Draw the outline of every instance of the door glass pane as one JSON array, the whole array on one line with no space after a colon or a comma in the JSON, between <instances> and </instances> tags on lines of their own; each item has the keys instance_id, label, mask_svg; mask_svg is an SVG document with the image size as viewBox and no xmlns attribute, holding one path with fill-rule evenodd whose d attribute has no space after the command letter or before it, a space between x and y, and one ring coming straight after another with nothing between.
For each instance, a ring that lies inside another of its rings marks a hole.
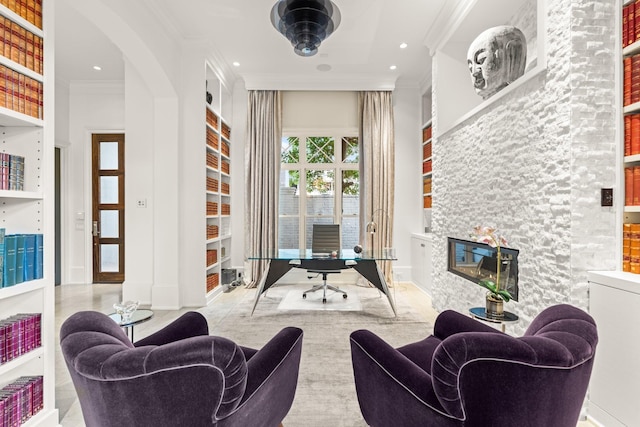
<instances>
[{"instance_id":1,"label":"door glass pane","mask_svg":"<svg viewBox=\"0 0 640 427\"><path fill-rule=\"evenodd\" d=\"M359 171L345 170L342 173L342 207L343 215L359 215Z\"/></svg>"},{"instance_id":2,"label":"door glass pane","mask_svg":"<svg viewBox=\"0 0 640 427\"><path fill-rule=\"evenodd\" d=\"M317 216L319 215L332 216L333 218L335 206L334 196L335 192L335 170L306 170L306 184L307 190L306 194L307 214Z\"/></svg>"},{"instance_id":3,"label":"door glass pane","mask_svg":"<svg viewBox=\"0 0 640 427\"><path fill-rule=\"evenodd\" d=\"M101 210L100 213L100 236L104 238L119 238L119 211L115 210Z\"/></svg>"},{"instance_id":4,"label":"door glass pane","mask_svg":"<svg viewBox=\"0 0 640 427\"><path fill-rule=\"evenodd\" d=\"M299 217L281 217L279 221L278 240L279 238L278 247L280 249L299 249Z\"/></svg>"},{"instance_id":5,"label":"door glass pane","mask_svg":"<svg viewBox=\"0 0 640 427\"><path fill-rule=\"evenodd\" d=\"M100 163L99 168L102 170L118 170L118 142L100 142L100 154L99 152Z\"/></svg>"},{"instance_id":6,"label":"door glass pane","mask_svg":"<svg viewBox=\"0 0 640 427\"><path fill-rule=\"evenodd\" d=\"M286 163L290 164L299 162L299 137L283 137L281 143L281 159L282 163Z\"/></svg>"},{"instance_id":7,"label":"door glass pane","mask_svg":"<svg viewBox=\"0 0 640 427\"><path fill-rule=\"evenodd\" d=\"M118 195L118 176L100 176L100 204L117 204L119 200Z\"/></svg>"},{"instance_id":8,"label":"door glass pane","mask_svg":"<svg viewBox=\"0 0 640 427\"><path fill-rule=\"evenodd\" d=\"M100 272L119 272L119 245L115 244L100 244Z\"/></svg>"}]
</instances>

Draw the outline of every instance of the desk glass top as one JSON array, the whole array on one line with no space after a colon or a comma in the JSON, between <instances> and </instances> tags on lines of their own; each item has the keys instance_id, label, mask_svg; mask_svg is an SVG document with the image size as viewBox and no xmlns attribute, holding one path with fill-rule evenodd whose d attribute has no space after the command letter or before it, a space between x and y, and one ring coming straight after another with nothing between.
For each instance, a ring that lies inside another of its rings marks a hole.
<instances>
[{"instance_id":1,"label":"desk glass top","mask_svg":"<svg viewBox=\"0 0 640 427\"><path fill-rule=\"evenodd\" d=\"M343 249L333 257L331 254L313 254L311 249L286 249L268 250L261 254L247 257L250 260L262 260L266 259L273 260L300 260L323 259L356 260L369 260L392 261L397 259L395 248L388 248L381 251L372 251L364 250L360 253L355 253L353 249Z\"/></svg>"}]
</instances>

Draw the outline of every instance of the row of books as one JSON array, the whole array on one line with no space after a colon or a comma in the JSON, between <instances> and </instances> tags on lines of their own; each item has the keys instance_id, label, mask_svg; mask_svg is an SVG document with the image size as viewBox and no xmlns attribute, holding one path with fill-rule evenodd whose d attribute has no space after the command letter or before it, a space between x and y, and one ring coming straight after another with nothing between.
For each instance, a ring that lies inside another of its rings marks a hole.
<instances>
[{"instance_id":1,"label":"row of books","mask_svg":"<svg viewBox=\"0 0 640 427\"><path fill-rule=\"evenodd\" d=\"M423 194L428 194L432 192L432 178L430 177L424 177L423 180Z\"/></svg>"},{"instance_id":2,"label":"row of books","mask_svg":"<svg viewBox=\"0 0 640 427\"><path fill-rule=\"evenodd\" d=\"M218 257L217 250L215 249L208 249L206 252L206 264L207 266L211 266L217 263L218 261Z\"/></svg>"},{"instance_id":3,"label":"row of books","mask_svg":"<svg viewBox=\"0 0 640 427\"><path fill-rule=\"evenodd\" d=\"M0 52L4 57L37 73L43 75L43 70L44 46L43 39L11 20L0 16Z\"/></svg>"},{"instance_id":4,"label":"row of books","mask_svg":"<svg viewBox=\"0 0 640 427\"><path fill-rule=\"evenodd\" d=\"M422 173L424 174L432 172L432 160L430 159L428 160L427 160L422 163Z\"/></svg>"},{"instance_id":5,"label":"row of books","mask_svg":"<svg viewBox=\"0 0 640 427\"><path fill-rule=\"evenodd\" d=\"M640 224L632 223L623 223L623 260L622 271L629 272L636 274L640 274Z\"/></svg>"},{"instance_id":6,"label":"row of books","mask_svg":"<svg viewBox=\"0 0 640 427\"><path fill-rule=\"evenodd\" d=\"M43 234L15 234L7 235L4 228L0 228L0 269L2 270L0 276L0 287L10 287L25 282L42 278L43 276Z\"/></svg>"},{"instance_id":7,"label":"row of books","mask_svg":"<svg viewBox=\"0 0 640 427\"><path fill-rule=\"evenodd\" d=\"M640 39L640 0L635 1L623 7L622 20L623 24L622 33L622 46L625 47ZM636 17L636 10L638 11L637 18Z\"/></svg>"},{"instance_id":8,"label":"row of books","mask_svg":"<svg viewBox=\"0 0 640 427\"><path fill-rule=\"evenodd\" d=\"M625 57L623 61L623 105L626 106L640 101L640 54L629 56L630 57Z\"/></svg>"},{"instance_id":9,"label":"row of books","mask_svg":"<svg viewBox=\"0 0 640 427\"><path fill-rule=\"evenodd\" d=\"M43 408L43 376L23 376L0 389L0 427L14 427L22 425L26 422Z\"/></svg>"},{"instance_id":10,"label":"row of books","mask_svg":"<svg viewBox=\"0 0 640 427\"><path fill-rule=\"evenodd\" d=\"M206 227L206 235L207 239L213 239L218 237L219 235L219 227L216 225L211 224L207 224Z\"/></svg>"},{"instance_id":11,"label":"row of books","mask_svg":"<svg viewBox=\"0 0 640 427\"><path fill-rule=\"evenodd\" d=\"M24 156L15 155L7 153L0 153L0 190L24 190L24 165L25 160Z\"/></svg>"},{"instance_id":12,"label":"row of books","mask_svg":"<svg viewBox=\"0 0 640 427\"><path fill-rule=\"evenodd\" d=\"M212 192L218 192L219 190L219 182L217 179L210 177L206 176L206 190Z\"/></svg>"},{"instance_id":13,"label":"row of books","mask_svg":"<svg viewBox=\"0 0 640 427\"><path fill-rule=\"evenodd\" d=\"M4 364L17 358L22 355L42 346L41 335L41 313L20 313L0 321L0 364Z\"/></svg>"},{"instance_id":14,"label":"row of books","mask_svg":"<svg viewBox=\"0 0 640 427\"><path fill-rule=\"evenodd\" d=\"M0 107L7 108L20 113L39 119L43 119L43 83L38 81L9 68L4 66L0 66Z\"/></svg>"},{"instance_id":15,"label":"row of books","mask_svg":"<svg viewBox=\"0 0 640 427\"><path fill-rule=\"evenodd\" d=\"M206 282L206 292L210 292L214 289L219 285L219 273L212 273L207 275Z\"/></svg>"},{"instance_id":16,"label":"row of books","mask_svg":"<svg viewBox=\"0 0 640 427\"><path fill-rule=\"evenodd\" d=\"M218 150L219 144L219 139L217 134L209 127L207 127L206 130L206 141L207 145L213 148L213 149Z\"/></svg>"},{"instance_id":17,"label":"row of books","mask_svg":"<svg viewBox=\"0 0 640 427\"><path fill-rule=\"evenodd\" d=\"M206 157L206 165L210 167L217 170L218 168L219 161L217 156L213 153L209 152L207 152Z\"/></svg>"},{"instance_id":18,"label":"row of books","mask_svg":"<svg viewBox=\"0 0 640 427\"><path fill-rule=\"evenodd\" d=\"M427 209L432 207L432 196L424 196L423 199L423 208Z\"/></svg>"},{"instance_id":19,"label":"row of books","mask_svg":"<svg viewBox=\"0 0 640 427\"><path fill-rule=\"evenodd\" d=\"M426 160L432 157L432 147L431 142L429 142L423 145L423 160Z\"/></svg>"},{"instance_id":20,"label":"row of books","mask_svg":"<svg viewBox=\"0 0 640 427\"><path fill-rule=\"evenodd\" d=\"M627 156L633 155L640 154L640 114L632 114L624 116L624 155Z\"/></svg>"},{"instance_id":21,"label":"row of books","mask_svg":"<svg viewBox=\"0 0 640 427\"><path fill-rule=\"evenodd\" d=\"M0 4L6 7L27 21L39 28L42 29L42 0L0 0Z\"/></svg>"},{"instance_id":22,"label":"row of books","mask_svg":"<svg viewBox=\"0 0 640 427\"><path fill-rule=\"evenodd\" d=\"M422 130L423 137L422 141L425 142L431 139L432 137L432 127L430 126L427 127Z\"/></svg>"}]
</instances>

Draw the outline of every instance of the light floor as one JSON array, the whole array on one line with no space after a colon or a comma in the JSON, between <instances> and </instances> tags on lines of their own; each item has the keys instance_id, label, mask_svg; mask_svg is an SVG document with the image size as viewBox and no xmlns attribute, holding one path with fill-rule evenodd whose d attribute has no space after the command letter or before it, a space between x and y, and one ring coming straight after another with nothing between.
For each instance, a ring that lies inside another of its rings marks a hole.
<instances>
[{"instance_id":1,"label":"light floor","mask_svg":"<svg viewBox=\"0 0 640 427\"><path fill-rule=\"evenodd\" d=\"M110 284L98 284L94 285L68 285L56 287L56 343L59 342L59 332L62 322L73 313L83 310L94 310L106 313L112 312L114 303L121 301L121 286ZM58 346L56 346L56 406L60 412L60 424L64 427L83 427L84 425L80 408L72 383ZM139 339L159 329L190 309L184 309L175 311L154 311L154 317L149 321L135 327L135 340ZM213 303L217 310L223 311L232 310L244 296L248 292L256 292L252 290L238 289L233 292L221 294ZM429 318L435 319L437 312L431 308L430 299L423 292L417 292L418 298L414 298L414 302L423 312L427 312ZM580 421L576 427L593 427L594 425L586 421ZM290 424L285 427L298 427ZM307 427L322 427L309 425Z\"/></svg>"}]
</instances>

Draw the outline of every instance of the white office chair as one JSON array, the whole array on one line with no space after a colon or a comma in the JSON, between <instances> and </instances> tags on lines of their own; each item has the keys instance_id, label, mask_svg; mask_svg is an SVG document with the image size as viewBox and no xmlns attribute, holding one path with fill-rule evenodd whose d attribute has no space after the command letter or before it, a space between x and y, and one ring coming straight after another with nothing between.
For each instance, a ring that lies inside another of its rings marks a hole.
<instances>
[{"instance_id":1,"label":"white office chair","mask_svg":"<svg viewBox=\"0 0 640 427\"><path fill-rule=\"evenodd\" d=\"M323 259L330 259L334 258L333 253L339 254L341 249L340 238L340 228L339 224L313 224L312 239L312 258ZM323 303L327 302L326 293L327 289L342 294L343 298L349 297L346 292L334 286L327 284L327 274L340 273L342 269L351 267L346 261L341 268L315 268L307 269L308 273L321 274L323 282L322 284L315 285L310 289L302 293L305 299L307 294L322 289L323 291ZM335 263L329 263L326 261L316 264L320 266L323 264L328 263L328 267L332 267L339 266L341 262L337 258ZM309 280L315 276L308 276Z\"/></svg>"}]
</instances>

